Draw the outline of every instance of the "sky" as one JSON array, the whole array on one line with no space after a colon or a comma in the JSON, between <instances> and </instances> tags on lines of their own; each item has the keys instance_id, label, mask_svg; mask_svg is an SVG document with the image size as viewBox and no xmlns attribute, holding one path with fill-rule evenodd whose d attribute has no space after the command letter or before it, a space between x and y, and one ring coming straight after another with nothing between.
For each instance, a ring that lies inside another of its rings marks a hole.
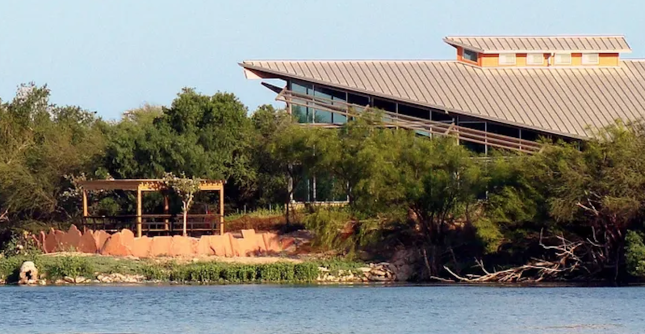
<instances>
[{"instance_id":1,"label":"sky","mask_svg":"<svg viewBox=\"0 0 645 334\"><path fill-rule=\"evenodd\" d=\"M260 85L260 81L245 79L239 63L245 60L398 59L454 59L454 49L443 42L441 38L451 35L558 35L598 34L625 35L634 52L628 58L645 58L645 0L603 0L479 0L282 0L136 0L62 0L58 1L2 0L0 7L0 99L12 100L18 84L32 82L50 87L52 93L51 102L61 105L77 105L97 113L105 119L119 119L123 112L146 104L169 105L183 87L191 87L204 94L226 91L236 94L251 112L260 104L274 103L275 94Z\"/></svg>"}]
</instances>

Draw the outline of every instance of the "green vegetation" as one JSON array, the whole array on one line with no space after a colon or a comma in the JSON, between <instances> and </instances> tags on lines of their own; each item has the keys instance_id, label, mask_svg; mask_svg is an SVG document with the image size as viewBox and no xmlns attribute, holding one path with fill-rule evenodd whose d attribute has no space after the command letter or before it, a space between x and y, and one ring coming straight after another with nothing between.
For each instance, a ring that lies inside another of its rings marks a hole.
<instances>
[{"instance_id":1,"label":"green vegetation","mask_svg":"<svg viewBox=\"0 0 645 334\"><path fill-rule=\"evenodd\" d=\"M81 205L77 180L87 178L162 178L165 173L226 180L226 213L288 203L298 184L314 175L331 180L328 190L336 197L348 196L349 204L341 209L312 208L297 219L315 233L314 248L349 258L368 255L386 259L402 248L411 249L420 279L453 276L446 268L461 276L468 274L536 263L561 266L556 279L598 279L624 281L645 276L642 264L645 259L639 237L645 230L645 135L640 124L619 124L597 131L596 140L571 143L546 143L542 152L530 156L498 151L485 159L472 159L476 156L452 139L423 137L404 130L379 127L379 113L369 113L334 130L300 127L291 115L270 106L262 106L249 117L247 108L232 94L219 92L208 96L189 89L182 90L169 107L148 106L125 112L121 121L107 122L78 107L51 105L48 88L25 84L11 101L0 101L0 248L13 257L23 230L63 227L78 220ZM153 265L133 268L136 273L146 269L149 276L185 278L204 277L214 281L304 280L306 268L278 269L217 264L212 266L184 265L181 272ZM130 192L92 192L90 211L97 214L133 214L135 201ZM204 213L215 200L206 193L196 193L191 210ZM147 193L144 212L163 212L163 196ZM287 212L287 229L298 228L288 205L275 210ZM171 213L182 212L182 198L171 195ZM55 264L67 268L59 273L89 270L80 264ZM525 275L540 276L534 271Z\"/></svg>"},{"instance_id":2,"label":"green vegetation","mask_svg":"<svg viewBox=\"0 0 645 334\"><path fill-rule=\"evenodd\" d=\"M329 265L330 271L347 270L358 267L359 263L345 262L325 262L311 261L299 263L287 262L279 262L263 264L248 264L213 262L183 263L169 262L159 263L151 261L123 259L94 256L15 256L7 258L0 258L0 280L4 279L10 283L17 281L20 266L25 261L33 261L38 269L40 275L51 281L55 281L67 277L75 278L80 276L93 279L102 274L142 275L148 280L152 281L173 282L188 282L209 284L238 283L306 283L315 281L319 274L319 265Z\"/></svg>"}]
</instances>

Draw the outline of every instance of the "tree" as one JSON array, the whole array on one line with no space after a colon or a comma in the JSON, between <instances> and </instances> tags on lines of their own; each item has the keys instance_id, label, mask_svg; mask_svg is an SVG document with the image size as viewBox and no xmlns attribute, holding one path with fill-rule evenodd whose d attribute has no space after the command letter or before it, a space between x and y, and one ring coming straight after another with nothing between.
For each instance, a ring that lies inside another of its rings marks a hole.
<instances>
[{"instance_id":1,"label":"tree","mask_svg":"<svg viewBox=\"0 0 645 334\"><path fill-rule=\"evenodd\" d=\"M572 145L549 146L543 155L536 157L536 167L547 171L552 179L548 201L551 215L557 220L561 228L566 230L569 238L585 241L584 255L591 275L601 275L617 281L624 272L624 258L625 240L628 230L635 228L642 228L642 223L645 219L645 157L645 136L639 124L627 125L619 123L597 131L595 139L588 141L581 150Z\"/></svg>"},{"instance_id":2,"label":"tree","mask_svg":"<svg viewBox=\"0 0 645 334\"><path fill-rule=\"evenodd\" d=\"M280 164L276 164L276 160L271 152L270 147L277 137L281 135L281 131L289 126L293 121L291 116L284 110L276 110L272 105L263 105L256 110L251 117L254 131L253 135L252 154L252 167L256 175L255 182L249 190L253 191L258 204L263 205L273 204L283 202L288 195L288 180Z\"/></svg>"},{"instance_id":3,"label":"tree","mask_svg":"<svg viewBox=\"0 0 645 334\"><path fill-rule=\"evenodd\" d=\"M166 173L163 178L164 184L178 195L182 199L183 219L183 236L187 236L187 215L193 201L195 193L199 191L201 182L201 180L195 177L191 178L186 177L183 173L179 177L174 175L171 173Z\"/></svg>"},{"instance_id":4,"label":"tree","mask_svg":"<svg viewBox=\"0 0 645 334\"><path fill-rule=\"evenodd\" d=\"M50 90L45 86L39 87L33 84L20 85L16 96L11 102L0 103L0 210L8 212L7 216L13 224L20 224L26 221L35 220L45 222L69 220L78 214L78 203L65 196L66 192L71 186L69 175L89 174L93 175L98 171L104 150L104 131L106 124L90 112L74 106L59 106L49 103Z\"/></svg>"},{"instance_id":5,"label":"tree","mask_svg":"<svg viewBox=\"0 0 645 334\"><path fill-rule=\"evenodd\" d=\"M290 221L290 206L293 194L295 190L295 185L302 181L305 175L303 171L308 170L313 172L317 166L317 160L320 155L316 155L316 143L318 131L315 129L305 128L292 121L282 123L277 130L277 134L267 146L268 151L272 161L270 162L276 169L280 171L285 184L290 183L285 197L287 226Z\"/></svg>"},{"instance_id":6,"label":"tree","mask_svg":"<svg viewBox=\"0 0 645 334\"><path fill-rule=\"evenodd\" d=\"M201 178L229 180L229 194L245 196L255 181L255 171L251 166L252 125L247 115L247 109L234 94L219 92L211 96L197 93L194 89L185 88L177 96L169 107L155 108L145 108L128 114L110 133L110 141L105 161L108 171L117 178L160 178L166 170L177 174L181 172Z\"/></svg>"}]
</instances>

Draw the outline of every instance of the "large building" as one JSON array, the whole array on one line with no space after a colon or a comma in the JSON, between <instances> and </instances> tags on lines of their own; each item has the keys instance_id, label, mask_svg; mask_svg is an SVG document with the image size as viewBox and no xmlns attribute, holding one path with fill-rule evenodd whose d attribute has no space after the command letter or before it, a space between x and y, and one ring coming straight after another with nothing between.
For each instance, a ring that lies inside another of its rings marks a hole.
<instances>
[{"instance_id":1,"label":"large building","mask_svg":"<svg viewBox=\"0 0 645 334\"><path fill-rule=\"evenodd\" d=\"M455 49L455 60L373 61L247 61L241 63L247 78L285 80L284 88L263 83L278 94L278 99L286 102L289 110L300 117L301 122L325 126L337 126L365 108L377 108L386 111L385 120L395 126L408 127L426 135L447 135L456 137L465 145L483 154L493 147L532 152L540 148L535 142L540 137L572 141L590 139L594 130L612 124L617 120L630 121L638 120L645 115L645 60L623 59L621 55L632 51L623 36L553 36L548 37L445 37L444 42Z\"/></svg>"}]
</instances>

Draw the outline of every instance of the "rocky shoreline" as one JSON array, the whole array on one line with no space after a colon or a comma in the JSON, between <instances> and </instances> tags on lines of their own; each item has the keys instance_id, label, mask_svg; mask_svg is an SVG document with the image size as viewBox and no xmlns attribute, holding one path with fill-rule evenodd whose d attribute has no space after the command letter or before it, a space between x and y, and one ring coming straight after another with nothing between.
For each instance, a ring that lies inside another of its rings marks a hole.
<instances>
[{"instance_id":1,"label":"rocky shoreline","mask_svg":"<svg viewBox=\"0 0 645 334\"><path fill-rule=\"evenodd\" d=\"M244 281L194 279L188 280L173 280L155 279L143 274L106 273L96 272L90 275L66 276L50 280L45 272L40 274L33 261L26 261L21 264L17 282L8 282L7 277L0 277L0 284L37 285L80 285L103 284L238 284L261 283L294 283L294 280L272 281L266 281L261 279ZM325 284L350 284L373 283L392 283L401 280L392 264L383 262L349 269L332 269L322 266L317 267L317 275L310 277L313 279L302 283Z\"/></svg>"}]
</instances>

